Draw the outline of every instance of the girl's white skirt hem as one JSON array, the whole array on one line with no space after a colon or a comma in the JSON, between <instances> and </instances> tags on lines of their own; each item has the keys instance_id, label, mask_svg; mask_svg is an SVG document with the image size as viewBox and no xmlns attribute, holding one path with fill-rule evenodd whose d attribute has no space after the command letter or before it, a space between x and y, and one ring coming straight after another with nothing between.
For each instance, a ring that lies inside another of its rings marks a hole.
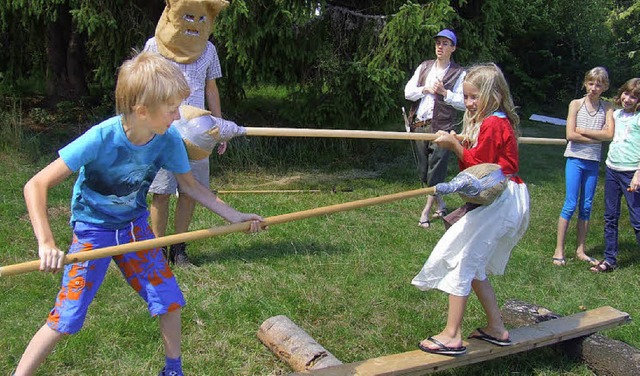
<instances>
[{"instance_id":1,"label":"girl's white skirt hem","mask_svg":"<svg viewBox=\"0 0 640 376\"><path fill-rule=\"evenodd\" d=\"M479 207L466 214L450 228L446 232L438 242L421 270L413 279L411 283L421 290L438 289L455 296L469 296L473 279L485 280L488 274L502 275L504 272L512 250L525 233L529 222L529 195L526 185L510 181L502 195L489 205Z\"/></svg>"}]
</instances>

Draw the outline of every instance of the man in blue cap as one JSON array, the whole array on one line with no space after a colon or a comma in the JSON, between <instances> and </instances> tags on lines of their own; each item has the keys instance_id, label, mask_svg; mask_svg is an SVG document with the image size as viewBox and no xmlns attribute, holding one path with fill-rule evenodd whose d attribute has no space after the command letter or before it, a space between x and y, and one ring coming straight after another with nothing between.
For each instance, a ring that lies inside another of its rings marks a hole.
<instances>
[{"instance_id":1,"label":"man in blue cap","mask_svg":"<svg viewBox=\"0 0 640 376\"><path fill-rule=\"evenodd\" d=\"M434 133L440 130L449 131L453 129L456 121L456 110L465 111L462 83L465 75L464 69L450 58L457 46L457 39L455 33L448 29L444 29L434 36L436 59L424 61L418 66L413 75L405 87L405 98L413 102L408 118L410 131L422 133ZM450 152L428 141L415 141L416 146L419 172L422 186L433 186L444 181L447 175L448 160ZM419 225L425 229L431 227L431 218L440 218L447 214L446 204L440 196L428 195L426 204L419 220ZM437 199L439 207L430 219L431 208Z\"/></svg>"}]
</instances>

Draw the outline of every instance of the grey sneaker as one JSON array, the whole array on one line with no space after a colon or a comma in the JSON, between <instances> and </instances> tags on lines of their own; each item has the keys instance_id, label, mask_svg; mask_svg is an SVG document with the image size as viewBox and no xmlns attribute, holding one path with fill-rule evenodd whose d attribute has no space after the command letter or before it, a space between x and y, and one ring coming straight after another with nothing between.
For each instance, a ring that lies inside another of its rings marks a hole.
<instances>
[{"instance_id":1,"label":"grey sneaker","mask_svg":"<svg viewBox=\"0 0 640 376\"><path fill-rule=\"evenodd\" d=\"M169 254L172 261L175 265L180 266L189 266L194 265L190 261L187 255L186 250L186 243L180 243L171 245Z\"/></svg>"}]
</instances>

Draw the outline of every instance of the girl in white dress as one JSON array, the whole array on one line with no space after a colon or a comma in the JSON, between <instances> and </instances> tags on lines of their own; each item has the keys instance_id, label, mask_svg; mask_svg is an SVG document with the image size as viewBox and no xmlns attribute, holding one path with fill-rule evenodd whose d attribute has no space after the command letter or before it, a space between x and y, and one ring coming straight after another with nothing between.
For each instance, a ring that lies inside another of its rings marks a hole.
<instances>
[{"instance_id":1,"label":"girl in white dress","mask_svg":"<svg viewBox=\"0 0 640 376\"><path fill-rule=\"evenodd\" d=\"M450 149L458 157L460 170L482 163L497 163L509 180L507 188L495 201L488 205L467 204L448 215L445 220L450 226L437 244L420 272L411 283L421 290L438 289L449 294L449 302L447 324L443 331L420 342L419 348L427 352L446 355L461 355L467 351L462 341L462 321L469 294L474 290L487 316L487 326L476 330L470 336L502 346L511 345L508 331L504 325L494 291L486 274L503 274L512 250L525 232L529 221L529 197L526 185L517 175L519 165L517 138L517 129L519 122L508 85L500 69L494 64L477 65L469 70L463 84L464 97L466 109L463 122L463 142L459 141L454 133L438 132L439 138L434 141L440 146Z\"/></svg>"}]
</instances>

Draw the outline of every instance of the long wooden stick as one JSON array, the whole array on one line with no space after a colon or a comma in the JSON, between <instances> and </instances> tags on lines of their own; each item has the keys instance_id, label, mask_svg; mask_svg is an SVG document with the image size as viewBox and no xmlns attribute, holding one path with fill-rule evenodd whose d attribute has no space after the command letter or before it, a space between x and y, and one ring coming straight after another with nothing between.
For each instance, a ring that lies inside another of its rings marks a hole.
<instances>
[{"instance_id":1,"label":"long wooden stick","mask_svg":"<svg viewBox=\"0 0 640 376\"><path fill-rule=\"evenodd\" d=\"M252 193L250 194L257 193L319 193L322 191L319 189L311 189L307 190L303 189L274 189L272 190L220 190L215 192L218 194L229 194L248 193Z\"/></svg>"},{"instance_id":2,"label":"long wooden stick","mask_svg":"<svg viewBox=\"0 0 640 376\"><path fill-rule=\"evenodd\" d=\"M288 137L310 137L333 138L350 138L373 139L398 140L417 140L432 141L439 137L435 134L425 133L392 132L386 131L373 131L351 130L327 129L291 128L246 127L246 136L265 136ZM563 139L524 137L519 137L519 143L526 144L555 145L565 145L567 141Z\"/></svg>"},{"instance_id":3,"label":"long wooden stick","mask_svg":"<svg viewBox=\"0 0 640 376\"><path fill-rule=\"evenodd\" d=\"M136 251L154 248L216 236L250 230L250 221L183 233L115 246L106 247L89 251L65 255L64 265L68 264L101 258L110 257ZM425 188L343 203L270 217L263 222L264 226L268 226L290 222L298 220L352 210L364 207L391 202L423 195L435 194L435 186ZM38 270L40 266L40 259L32 261L0 267L0 277L15 275Z\"/></svg>"},{"instance_id":4,"label":"long wooden stick","mask_svg":"<svg viewBox=\"0 0 640 376\"><path fill-rule=\"evenodd\" d=\"M257 190L223 190L215 191L216 194L243 194L247 193L251 194L262 193L316 193L329 192L334 193L349 192L353 192L353 188L335 188L331 189L324 190L318 189L279 189Z\"/></svg>"}]
</instances>

